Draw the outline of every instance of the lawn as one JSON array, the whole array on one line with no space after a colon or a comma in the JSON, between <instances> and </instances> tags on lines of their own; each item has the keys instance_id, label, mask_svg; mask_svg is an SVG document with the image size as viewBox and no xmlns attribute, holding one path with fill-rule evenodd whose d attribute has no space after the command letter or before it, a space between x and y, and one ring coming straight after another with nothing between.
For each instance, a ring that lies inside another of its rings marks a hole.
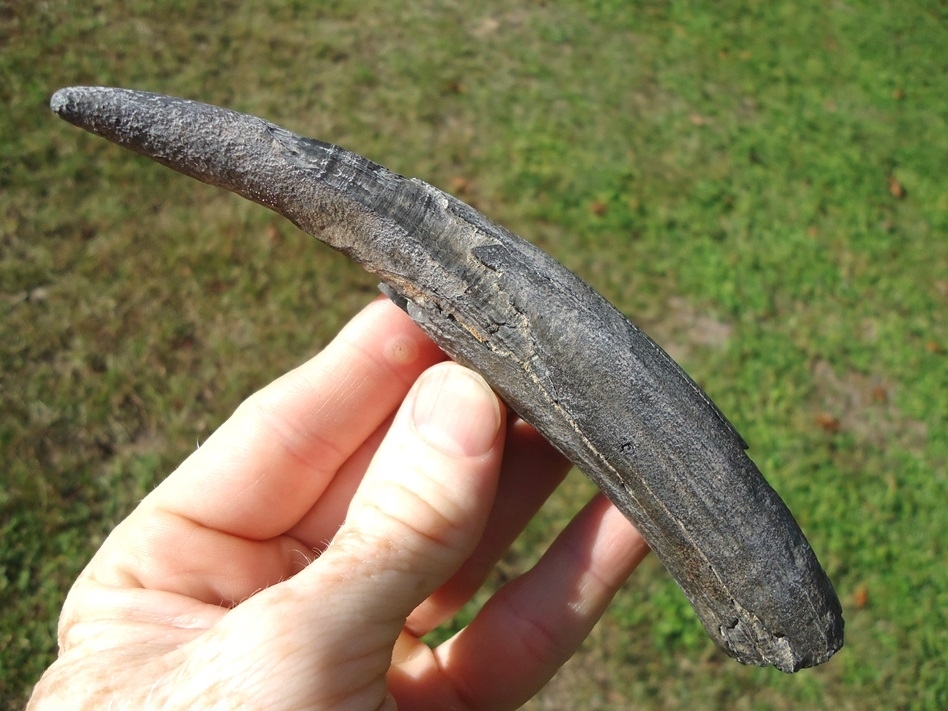
<instances>
[{"instance_id":1,"label":"lawn","mask_svg":"<svg viewBox=\"0 0 948 711\"><path fill-rule=\"evenodd\" d=\"M582 650L531 704L529 709L948 709L948 515L948 169L948 8L939 1L761 2L484 1L190 2L7 2L0 5L0 449L0 709L17 709L55 653L55 619L68 586L110 529L250 393L315 352L376 292L374 279L268 211L150 163L68 126L47 109L53 90L72 84L118 85L190 97L261 115L303 134L344 145L401 173L422 178L457 195L544 249L585 278L660 342L709 393L751 444L750 454L793 511L841 595L847 644L829 664L793 675L741 666L714 649L668 574L652 558L630 579ZM575 471L501 563L490 587L525 569L594 490Z\"/></svg>"}]
</instances>

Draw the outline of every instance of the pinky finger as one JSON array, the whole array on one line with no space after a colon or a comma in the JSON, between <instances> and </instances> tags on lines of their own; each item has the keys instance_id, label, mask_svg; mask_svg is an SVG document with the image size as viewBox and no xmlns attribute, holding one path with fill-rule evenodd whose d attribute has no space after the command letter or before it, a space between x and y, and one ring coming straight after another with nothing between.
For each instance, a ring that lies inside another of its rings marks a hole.
<instances>
[{"instance_id":1,"label":"pinky finger","mask_svg":"<svg viewBox=\"0 0 948 711\"><path fill-rule=\"evenodd\" d=\"M576 651L603 613L616 592L649 551L647 543L622 514L602 496L598 494L558 537L533 569L504 587L488 602L469 626L434 651L442 671L458 694L474 709L517 708L536 693Z\"/></svg>"}]
</instances>

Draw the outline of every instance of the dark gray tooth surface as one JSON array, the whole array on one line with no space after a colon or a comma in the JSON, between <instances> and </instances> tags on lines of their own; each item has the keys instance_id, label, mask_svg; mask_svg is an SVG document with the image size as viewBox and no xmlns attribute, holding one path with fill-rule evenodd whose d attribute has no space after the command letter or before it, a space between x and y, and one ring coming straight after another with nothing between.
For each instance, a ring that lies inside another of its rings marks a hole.
<instances>
[{"instance_id":1,"label":"dark gray tooth surface","mask_svg":"<svg viewBox=\"0 0 948 711\"><path fill-rule=\"evenodd\" d=\"M791 672L825 662L843 645L843 622L838 597L791 513L745 453L746 444L701 388L653 341L587 284L543 252L449 195L421 181L403 177L335 145L300 137L262 119L202 103L124 89L78 87L60 90L51 99L52 110L66 120L200 180L228 189L281 213L305 231L345 253L383 281L388 291L447 354L481 373L508 404L587 474L639 529L681 587L713 640L736 660Z\"/></svg>"}]
</instances>

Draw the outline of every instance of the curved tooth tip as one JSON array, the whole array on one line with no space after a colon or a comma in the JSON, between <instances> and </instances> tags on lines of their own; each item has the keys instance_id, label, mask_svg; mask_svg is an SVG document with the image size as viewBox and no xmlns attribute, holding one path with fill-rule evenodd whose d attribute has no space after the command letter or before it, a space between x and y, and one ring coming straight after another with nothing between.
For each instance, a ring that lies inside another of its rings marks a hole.
<instances>
[{"instance_id":1,"label":"curved tooth tip","mask_svg":"<svg viewBox=\"0 0 948 711\"><path fill-rule=\"evenodd\" d=\"M53 111L57 113L61 113L63 109L81 98L88 93L90 87L66 87L58 90L53 94L50 100L50 106Z\"/></svg>"},{"instance_id":2,"label":"curved tooth tip","mask_svg":"<svg viewBox=\"0 0 948 711\"><path fill-rule=\"evenodd\" d=\"M78 86L62 88L56 91L50 99L50 107L52 111L67 121L74 122L84 113L88 113L93 97L98 94L108 93L109 89L102 87L90 87Z\"/></svg>"}]
</instances>

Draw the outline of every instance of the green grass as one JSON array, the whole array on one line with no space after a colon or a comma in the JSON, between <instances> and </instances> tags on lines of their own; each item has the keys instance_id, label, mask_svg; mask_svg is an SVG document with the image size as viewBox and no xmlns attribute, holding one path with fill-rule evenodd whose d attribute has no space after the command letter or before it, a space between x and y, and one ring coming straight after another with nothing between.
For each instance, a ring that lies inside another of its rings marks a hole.
<instances>
[{"instance_id":1,"label":"green grass","mask_svg":"<svg viewBox=\"0 0 948 711\"><path fill-rule=\"evenodd\" d=\"M66 589L110 528L252 391L314 352L374 293L374 280L263 209L174 174L74 130L47 111L48 96L59 86L86 83L120 85L192 97L260 114L299 132L342 144L397 170L454 191L572 267L668 347L752 443L751 454L797 516L840 593L847 624L847 645L828 665L792 676L737 665L712 648L676 587L653 559L632 578L582 651L530 708L938 709L948 707L948 516L948 422L948 92L948 12L942 2L538 2L353 2L97 3L11 1L0 7L0 434L0 708L17 708L55 652L55 621ZM500 566L497 581L526 567L592 490L578 474L571 478Z\"/></svg>"}]
</instances>

